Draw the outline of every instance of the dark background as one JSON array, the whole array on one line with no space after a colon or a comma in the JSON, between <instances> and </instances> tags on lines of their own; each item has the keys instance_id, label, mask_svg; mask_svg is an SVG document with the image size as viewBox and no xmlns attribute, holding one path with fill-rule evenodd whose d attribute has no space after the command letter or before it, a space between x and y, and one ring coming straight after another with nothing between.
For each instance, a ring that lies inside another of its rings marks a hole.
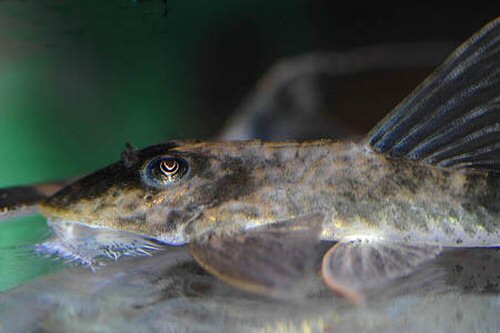
<instances>
[{"instance_id":1,"label":"dark background","mask_svg":"<svg viewBox=\"0 0 500 333\"><path fill-rule=\"evenodd\" d=\"M227 117L253 88L259 77L279 59L315 50L343 50L366 45L441 40L462 41L497 15L499 6L492 4L479 9L420 6L387 9L374 6L340 6L332 1L234 1L230 0L208 1L117 1L105 0L71 1L0 1L0 153L2 160L0 167L0 186L68 177L90 171L117 158L126 141L143 146L174 138L209 138L215 135Z\"/></svg>"}]
</instances>

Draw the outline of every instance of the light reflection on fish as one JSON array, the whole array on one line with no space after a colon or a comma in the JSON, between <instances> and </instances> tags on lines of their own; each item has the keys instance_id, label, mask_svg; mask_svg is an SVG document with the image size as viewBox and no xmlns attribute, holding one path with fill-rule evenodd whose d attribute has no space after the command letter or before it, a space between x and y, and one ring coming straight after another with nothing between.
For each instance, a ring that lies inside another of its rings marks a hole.
<instances>
[{"instance_id":1,"label":"light reflection on fish","mask_svg":"<svg viewBox=\"0 0 500 333\"><path fill-rule=\"evenodd\" d=\"M324 255L321 267L323 281L330 289L354 302L361 301L363 290L379 287L394 279L408 274L435 257L446 247L500 247L500 42L500 19L496 19L472 37L453 53L444 64L401 103L361 142L337 142L329 140L269 143L259 141L227 142L174 141L138 150L128 149L120 161L67 186L40 204L40 210L58 231L56 240L47 247L60 255L91 263L96 253L88 249L82 252L76 246L81 233L74 233L74 224L89 226L87 233L93 242L111 250L111 257L144 251L155 242L177 245L189 243L192 255L206 270L228 283L245 290L260 293L285 295L299 279L300 272L315 270L305 263L319 240L338 242ZM109 230L119 230L124 250L111 246L114 242Z\"/></svg>"}]
</instances>

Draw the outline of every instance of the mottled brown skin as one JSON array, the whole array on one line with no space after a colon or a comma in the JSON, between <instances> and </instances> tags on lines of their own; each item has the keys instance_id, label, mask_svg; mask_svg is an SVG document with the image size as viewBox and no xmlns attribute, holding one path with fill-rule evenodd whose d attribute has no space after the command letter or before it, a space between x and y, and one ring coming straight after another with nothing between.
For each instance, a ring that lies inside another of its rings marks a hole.
<instances>
[{"instance_id":1,"label":"mottled brown skin","mask_svg":"<svg viewBox=\"0 0 500 333\"><path fill-rule=\"evenodd\" d=\"M210 229L222 232L285 220L308 213L321 212L326 216L321 237L326 240L383 239L426 242L447 246L499 246L500 183L494 176L457 170L441 169L401 159L392 160L373 152L364 144L334 142L329 140L305 142L264 143L259 141L237 142L172 142L126 153L121 161L86 177L65 188L41 204L41 212L53 220L61 219L140 233L173 244L185 243ZM189 163L189 173L163 190L147 183L142 176L144 165L157 156L181 157Z\"/></svg>"}]
</instances>

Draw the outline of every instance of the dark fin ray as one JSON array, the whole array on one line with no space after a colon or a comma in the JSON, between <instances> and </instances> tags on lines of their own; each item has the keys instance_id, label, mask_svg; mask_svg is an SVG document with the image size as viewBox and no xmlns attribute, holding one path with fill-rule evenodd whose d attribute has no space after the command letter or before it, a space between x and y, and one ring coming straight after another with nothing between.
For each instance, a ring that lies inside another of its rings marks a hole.
<instances>
[{"instance_id":1,"label":"dark fin ray","mask_svg":"<svg viewBox=\"0 0 500 333\"><path fill-rule=\"evenodd\" d=\"M494 91L484 92L479 92L483 97L482 103L479 107L475 104L479 101L474 99L470 100L464 99L454 102L439 110L446 112L452 108L453 113L434 112L424 123L418 125L407 135L402 137L400 141L394 145L393 150L399 154L406 154L411 157L420 159L424 158L423 152L419 146L424 145L428 142L434 142L434 151L448 145L448 144L480 130L485 126L489 125L498 121L498 111L500 108L498 102L498 87L494 87ZM471 120L469 115L482 112L483 117L475 120ZM441 134L445 132L449 135L453 135L453 137L443 137ZM427 155L433 152L428 150ZM496 76L500 77L499 71ZM457 124L461 122L461 125Z\"/></svg>"},{"instance_id":2,"label":"dark fin ray","mask_svg":"<svg viewBox=\"0 0 500 333\"><path fill-rule=\"evenodd\" d=\"M472 163L491 163L491 161L495 161L500 162L500 142L492 145L487 145L483 147L478 147L476 151L472 152L465 152L461 154L457 154L448 158L440 159L437 165L445 167L450 167L461 164Z\"/></svg>"},{"instance_id":3,"label":"dark fin ray","mask_svg":"<svg viewBox=\"0 0 500 333\"><path fill-rule=\"evenodd\" d=\"M483 170L495 170L500 169L500 161L498 160L484 160L486 161L476 162L465 162L454 164L453 167L457 168Z\"/></svg>"},{"instance_id":4,"label":"dark fin ray","mask_svg":"<svg viewBox=\"0 0 500 333\"><path fill-rule=\"evenodd\" d=\"M316 274L314 261L324 218L323 214L315 213L298 217L292 220L274 223L270 225L228 233L210 232L190 242L190 251L197 262L210 273L230 285L249 292L279 298L292 298L303 297L309 292L308 283Z\"/></svg>"},{"instance_id":5,"label":"dark fin ray","mask_svg":"<svg viewBox=\"0 0 500 333\"><path fill-rule=\"evenodd\" d=\"M485 147L491 146L500 142L500 123L496 123L490 126L486 126L474 132L467 135L463 138L456 141L430 155L425 159L432 164L436 164L443 160L461 156L465 154L469 154L471 155L476 154L480 151L484 150Z\"/></svg>"},{"instance_id":6,"label":"dark fin ray","mask_svg":"<svg viewBox=\"0 0 500 333\"><path fill-rule=\"evenodd\" d=\"M476 155L475 163L447 163L456 168L478 169L500 172L495 163L481 163L481 155L477 151L500 142L499 130L500 124L500 18L497 18L474 35L455 51L442 65L391 112L370 132L368 142L374 150L393 158L402 157L444 167L446 163L438 164L444 160L449 160L465 154Z\"/></svg>"},{"instance_id":7,"label":"dark fin ray","mask_svg":"<svg viewBox=\"0 0 500 333\"><path fill-rule=\"evenodd\" d=\"M0 221L15 217L31 215L36 213L36 205L61 189L69 183L68 181L61 181L59 182L50 182L46 183L6 188L0 189Z\"/></svg>"},{"instance_id":8,"label":"dark fin ray","mask_svg":"<svg viewBox=\"0 0 500 333\"><path fill-rule=\"evenodd\" d=\"M441 251L440 247L422 244L417 245L413 244L391 243L360 241L345 243L340 241L324 255L321 271L324 282L331 290L355 303L363 302L365 290L372 290L400 277L410 274L419 265L436 257Z\"/></svg>"},{"instance_id":9,"label":"dark fin ray","mask_svg":"<svg viewBox=\"0 0 500 333\"><path fill-rule=\"evenodd\" d=\"M497 116L495 112L500 108L500 95L489 102L473 109L459 118L452 121L447 129L443 129L426 140L416 145L408 155L410 159L415 160L423 159L436 152L443 147L445 147L470 134L494 122Z\"/></svg>"}]
</instances>

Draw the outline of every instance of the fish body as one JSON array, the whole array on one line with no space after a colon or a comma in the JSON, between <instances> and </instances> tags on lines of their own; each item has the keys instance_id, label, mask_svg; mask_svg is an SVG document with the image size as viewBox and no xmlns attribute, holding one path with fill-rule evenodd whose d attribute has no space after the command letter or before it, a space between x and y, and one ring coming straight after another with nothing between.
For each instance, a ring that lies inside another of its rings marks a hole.
<instances>
[{"instance_id":1,"label":"fish body","mask_svg":"<svg viewBox=\"0 0 500 333\"><path fill-rule=\"evenodd\" d=\"M210 230L219 229L249 228L286 220L308 213L321 212L325 215L321 236L323 240L337 241L347 239L386 239L433 243L445 246L498 246L500 225L500 190L494 177L476 173L467 173L462 170L447 170L400 159L390 159L374 152L362 143L344 143L327 140L321 141L269 143L257 141L225 142L180 142L154 146L134 153L137 163L128 165L122 161L67 187L41 205L42 213L50 218L81 222L99 227L108 227L147 235L169 244L183 244ZM184 159L190 166L189 174L174 185L163 190L148 185L141 171L148 160L159 157L175 157Z\"/></svg>"},{"instance_id":2,"label":"fish body","mask_svg":"<svg viewBox=\"0 0 500 333\"><path fill-rule=\"evenodd\" d=\"M398 105L360 142L337 142L329 140L272 143L259 141L219 142L173 141L138 150L129 147L120 161L70 184L40 203L39 207L55 230L56 238L47 245L50 252L91 265L95 256L103 255L116 259L121 255L147 253L159 242L171 245L189 244L191 254L203 268L228 283L245 290L268 295L287 295L302 283L302 273L318 271L308 264L318 242L324 240L337 242L323 257L321 264L321 278L330 289L354 302L362 301L362 291L383 286L387 282L414 272L418 266L435 258L446 247L499 247L500 241L500 18L496 18L466 41L429 77Z\"/></svg>"}]
</instances>

